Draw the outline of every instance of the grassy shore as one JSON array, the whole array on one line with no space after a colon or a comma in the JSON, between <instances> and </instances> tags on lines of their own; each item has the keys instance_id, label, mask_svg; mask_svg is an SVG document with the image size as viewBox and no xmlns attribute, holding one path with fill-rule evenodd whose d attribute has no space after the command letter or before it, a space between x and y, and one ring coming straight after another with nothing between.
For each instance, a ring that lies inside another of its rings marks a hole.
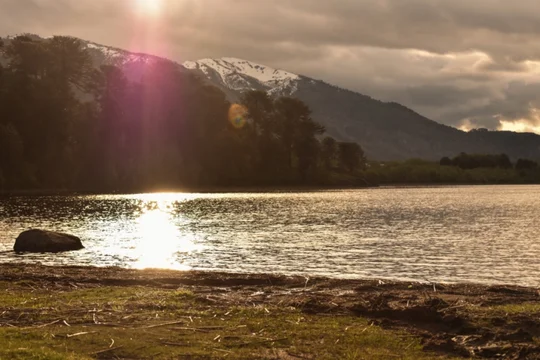
<instances>
[{"instance_id":1,"label":"grassy shore","mask_svg":"<svg viewBox=\"0 0 540 360\"><path fill-rule=\"evenodd\" d=\"M142 271L108 268L48 267L37 265L0 265L0 359L386 359L439 359L466 357L540 359L540 295L537 289L494 286L392 283L314 278L146 270Z\"/></svg>"}]
</instances>

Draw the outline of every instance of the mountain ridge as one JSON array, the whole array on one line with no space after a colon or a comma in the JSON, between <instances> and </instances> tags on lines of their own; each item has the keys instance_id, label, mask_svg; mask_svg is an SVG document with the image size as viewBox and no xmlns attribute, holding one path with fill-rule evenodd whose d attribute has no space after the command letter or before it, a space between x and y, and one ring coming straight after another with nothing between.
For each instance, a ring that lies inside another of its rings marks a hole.
<instances>
[{"instance_id":1,"label":"mountain ridge","mask_svg":"<svg viewBox=\"0 0 540 360\"><path fill-rule=\"evenodd\" d=\"M240 59L234 59L252 66L264 66L261 71L269 73L280 71L293 75L281 82L266 82L245 72L226 71L222 67L228 58L221 58L187 62L187 67L203 76L212 84L226 93L231 101L238 101L245 90L263 90L274 96L294 96L305 102L312 109L314 119L326 127L330 135L342 141L352 141L360 143L364 148L369 158L379 160L403 160L413 158L437 160L445 156L455 156L461 152L482 153L506 153L513 158L526 157L540 159L540 136L536 134L493 131L481 132L465 132L459 129L436 122L397 102L384 102L363 94L318 80Z\"/></svg>"},{"instance_id":2,"label":"mountain ridge","mask_svg":"<svg viewBox=\"0 0 540 360\"><path fill-rule=\"evenodd\" d=\"M143 76L147 67L156 62L166 62L177 66L184 71L189 71L203 78L210 84L222 90L231 102L239 101L243 92L250 90L259 90L268 92L272 97L289 96L296 97L305 102L313 111L312 117L326 127L328 134L341 141L358 142L364 149L368 158L376 160L401 160L413 158L437 160L444 156L454 156L461 152L478 153L505 153L515 159L521 157L540 159L540 135L529 133L522 133L491 131L473 131L468 133L456 128L436 122L399 103L376 100L369 96L315 79L234 57L210 58L181 63L154 55L132 52L118 48L103 45L90 41L81 40L89 51L95 66L112 65L122 68L129 80L138 81ZM29 34L37 39L47 40L39 36Z\"/></svg>"}]
</instances>

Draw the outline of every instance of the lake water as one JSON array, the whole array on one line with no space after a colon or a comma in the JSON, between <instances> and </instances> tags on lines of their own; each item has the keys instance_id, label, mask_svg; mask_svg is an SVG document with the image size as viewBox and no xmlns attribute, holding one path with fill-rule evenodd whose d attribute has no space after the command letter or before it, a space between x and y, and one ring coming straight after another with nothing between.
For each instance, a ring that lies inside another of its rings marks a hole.
<instances>
[{"instance_id":1,"label":"lake water","mask_svg":"<svg viewBox=\"0 0 540 360\"><path fill-rule=\"evenodd\" d=\"M472 186L468 187L388 188L338 191L261 193L194 194L190 193L164 194L0 198L0 262L40 262L46 264L59 264L208 270L213 271L279 273L311 276L316 275L344 278L370 278L427 281L501 283L540 286L540 186ZM61 254L16 255L10 251L17 235L28 228L41 228L71 233L82 237L86 250Z\"/></svg>"}]
</instances>

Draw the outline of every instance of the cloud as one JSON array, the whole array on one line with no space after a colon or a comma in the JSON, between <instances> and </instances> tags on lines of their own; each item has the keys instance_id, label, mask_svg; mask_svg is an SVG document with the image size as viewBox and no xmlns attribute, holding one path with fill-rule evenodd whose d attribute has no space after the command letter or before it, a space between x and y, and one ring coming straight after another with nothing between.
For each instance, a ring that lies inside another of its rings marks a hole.
<instances>
[{"instance_id":1,"label":"cloud","mask_svg":"<svg viewBox=\"0 0 540 360\"><path fill-rule=\"evenodd\" d=\"M340 0L329 1L295 0L254 1L249 0L160 0L164 8L160 18L142 15L136 11L137 0L3 0L0 4L0 34L31 32L43 35L59 34L72 35L106 44L138 51L154 52L180 61L208 57L234 56L289 70L361 92L383 100L398 101L435 120L458 127L464 125L507 129L536 130L540 127L540 120L537 115L540 80L540 2L536 0L507 1L503 0Z\"/></svg>"}]
</instances>

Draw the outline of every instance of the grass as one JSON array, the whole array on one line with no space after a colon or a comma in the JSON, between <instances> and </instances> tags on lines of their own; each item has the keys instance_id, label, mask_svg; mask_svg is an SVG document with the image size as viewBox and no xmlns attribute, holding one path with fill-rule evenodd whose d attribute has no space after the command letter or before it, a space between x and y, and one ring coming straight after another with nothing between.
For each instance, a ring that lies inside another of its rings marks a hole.
<instances>
[{"instance_id":1,"label":"grass","mask_svg":"<svg viewBox=\"0 0 540 360\"><path fill-rule=\"evenodd\" d=\"M524 315L536 314L540 317L540 303L536 302L536 303L507 304L503 305L492 306L481 308L471 309L480 312L487 312L494 315L505 315L526 314Z\"/></svg>"},{"instance_id":2,"label":"grass","mask_svg":"<svg viewBox=\"0 0 540 360\"><path fill-rule=\"evenodd\" d=\"M480 307L474 306L468 307L469 313L476 315L475 323L489 327L493 318L506 319L507 322L514 323L513 317L540 318L540 303L536 302L532 303L527 303L509 304ZM540 337L533 337L533 341L538 345L540 345ZM515 324L517 328L520 328L519 324Z\"/></svg>"},{"instance_id":3,"label":"grass","mask_svg":"<svg viewBox=\"0 0 540 360\"><path fill-rule=\"evenodd\" d=\"M404 333L386 330L372 325L365 319L353 316L308 315L295 308L257 304L249 306L218 302L209 296L197 295L186 289L168 289L131 286L127 287L65 288L44 288L30 282L0 283L0 359L34 359L45 360L68 359L109 359L118 358L141 359L387 359L436 359L442 357L423 351L419 339Z\"/></svg>"}]
</instances>

